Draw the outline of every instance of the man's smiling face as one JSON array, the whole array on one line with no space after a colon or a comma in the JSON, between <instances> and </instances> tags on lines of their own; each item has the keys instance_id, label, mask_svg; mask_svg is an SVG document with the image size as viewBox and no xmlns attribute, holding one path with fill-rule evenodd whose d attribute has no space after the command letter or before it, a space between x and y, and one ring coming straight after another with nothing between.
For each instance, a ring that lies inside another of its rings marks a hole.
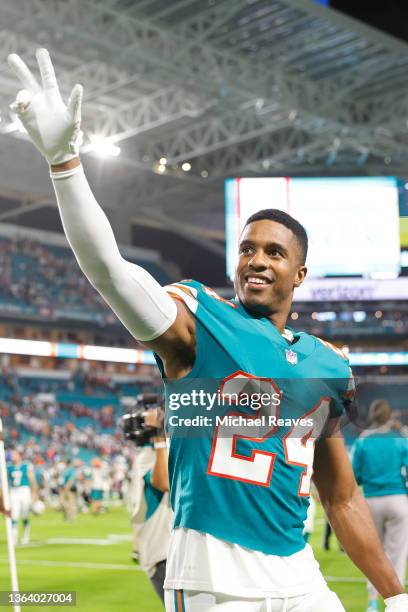
<instances>
[{"instance_id":1,"label":"man's smiling face","mask_svg":"<svg viewBox=\"0 0 408 612\"><path fill-rule=\"evenodd\" d=\"M303 262L302 252L297 238L290 229L278 222L265 219L250 223L245 227L241 236L239 251L239 259L235 275L234 285L239 300L249 311L266 316L286 310L289 312L293 296L293 289L302 283L306 274L306 269Z\"/></svg>"}]
</instances>

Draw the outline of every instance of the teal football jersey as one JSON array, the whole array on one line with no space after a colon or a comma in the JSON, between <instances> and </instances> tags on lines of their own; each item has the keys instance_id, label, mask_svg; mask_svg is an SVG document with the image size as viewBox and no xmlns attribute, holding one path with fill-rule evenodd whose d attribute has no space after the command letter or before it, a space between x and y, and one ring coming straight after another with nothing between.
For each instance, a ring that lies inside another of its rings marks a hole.
<instances>
[{"instance_id":1,"label":"teal football jersey","mask_svg":"<svg viewBox=\"0 0 408 612\"><path fill-rule=\"evenodd\" d=\"M28 475L28 468L27 464L23 463L18 466L12 464L8 465L8 477L10 486L14 488L26 486L30 486L30 483Z\"/></svg>"},{"instance_id":2,"label":"teal football jersey","mask_svg":"<svg viewBox=\"0 0 408 612\"><path fill-rule=\"evenodd\" d=\"M294 333L293 343L289 343L266 317L253 315L238 302L224 300L211 289L195 281L183 281L166 287L170 295L184 301L196 318L196 359L192 371L182 379L175 381L165 380L166 404L166 426L170 436L169 467L172 506L175 514L175 525L200 531L253 550L285 557L300 550L306 545L302 534L308 506L313 465L314 444L331 417L340 416L344 410L344 403L349 391L350 369L347 360L338 349L306 333ZM262 393L267 396L266 407L257 402ZM163 366L157 356L158 364L163 374Z\"/></svg>"},{"instance_id":3,"label":"teal football jersey","mask_svg":"<svg viewBox=\"0 0 408 612\"><path fill-rule=\"evenodd\" d=\"M357 439L352 448L352 464L358 484L362 485L365 497L371 497L408 494L406 475L408 471L408 439L395 430L371 432L367 430Z\"/></svg>"}]
</instances>

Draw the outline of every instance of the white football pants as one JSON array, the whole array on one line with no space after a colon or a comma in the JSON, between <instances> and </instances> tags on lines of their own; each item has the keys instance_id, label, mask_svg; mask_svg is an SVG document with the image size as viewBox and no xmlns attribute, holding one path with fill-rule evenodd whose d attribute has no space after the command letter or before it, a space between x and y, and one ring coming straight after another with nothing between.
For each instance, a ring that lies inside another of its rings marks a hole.
<instances>
[{"instance_id":1,"label":"white football pants","mask_svg":"<svg viewBox=\"0 0 408 612\"><path fill-rule=\"evenodd\" d=\"M13 521L26 520L29 518L29 515L31 503L31 490L29 486L23 486L19 487L11 487L10 490L11 512L12 518Z\"/></svg>"},{"instance_id":2,"label":"white football pants","mask_svg":"<svg viewBox=\"0 0 408 612\"><path fill-rule=\"evenodd\" d=\"M166 612L344 612L344 608L336 594L327 587L300 596L284 598L242 599L227 595L214 593L206 593L184 590L179 591L165 590L165 600Z\"/></svg>"}]
</instances>

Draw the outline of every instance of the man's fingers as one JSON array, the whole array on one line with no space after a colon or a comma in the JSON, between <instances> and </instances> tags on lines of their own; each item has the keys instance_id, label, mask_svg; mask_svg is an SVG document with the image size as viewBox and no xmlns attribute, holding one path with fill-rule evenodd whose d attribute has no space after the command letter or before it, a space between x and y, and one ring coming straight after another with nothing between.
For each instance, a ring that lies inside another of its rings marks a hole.
<instances>
[{"instance_id":1,"label":"man's fingers","mask_svg":"<svg viewBox=\"0 0 408 612\"><path fill-rule=\"evenodd\" d=\"M10 106L12 111L18 114L25 112L28 108L31 102L32 94L27 90L21 90L17 93L16 100Z\"/></svg>"},{"instance_id":2,"label":"man's fingers","mask_svg":"<svg viewBox=\"0 0 408 612\"><path fill-rule=\"evenodd\" d=\"M38 63L44 89L50 89L57 88L57 82L54 70L48 50L44 48L41 48L36 51L36 56Z\"/></svg>"},{"instance_id":3,"label":"man's fingers","mask_svg":"<svg viewBox=\"0 0 408 612\"><path fill-rule=\"evenodd\" d=\"M30 91L36 93L40 91L40 87L36 80L29 69L20 57L16 54L10 54L8 57L8 62L9 66L13 71L22 84L25 89Z\"/></svg>"},{"instance_id":4,"label":"man's fingers","mask_svg":"<svg viewBox=\"0 0 408 612\"><path fill-rule=\"evenodd\" d=\"M68 110L70 114L73 119L75 124L79 125L81 121L81 108L83 93L83 88L81 84L77 84L73 87L68 103Z\"/></svg>"}]
</instances>

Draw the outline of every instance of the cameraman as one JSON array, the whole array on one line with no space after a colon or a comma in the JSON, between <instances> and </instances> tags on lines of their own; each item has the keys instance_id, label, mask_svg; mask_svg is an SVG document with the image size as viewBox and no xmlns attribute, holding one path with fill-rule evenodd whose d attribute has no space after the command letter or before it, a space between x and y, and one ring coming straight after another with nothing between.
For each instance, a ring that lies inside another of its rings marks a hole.
<instances>
[{"instance_id":1,"label":"cameraman","mask_svg":"<svg viewBox=\"0 0 408 612\"><path fill-rule=\"evenodd\" d=\"M173 517L169 497L168 456L166 440L163 429L164 412L157 402L154 408L149 407L142 413L144 418L143 429L145 435L152 434L150 438L142 440L146 443L137 453L133 466L134 505L131 520L137 541L140 565L149 577L155 590L164 603L164 596L163 586L165 577L167 552L170 536ZM138 437L133 437L136 442Z\"/></svg>"}]
</instances>

